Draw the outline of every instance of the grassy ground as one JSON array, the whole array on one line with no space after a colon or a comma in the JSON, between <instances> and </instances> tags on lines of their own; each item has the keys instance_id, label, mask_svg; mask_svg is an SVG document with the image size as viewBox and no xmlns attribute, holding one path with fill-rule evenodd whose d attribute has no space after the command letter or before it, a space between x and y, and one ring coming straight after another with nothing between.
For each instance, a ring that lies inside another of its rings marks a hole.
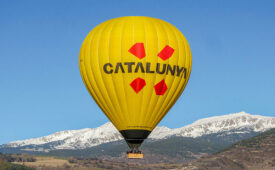
<instances>
[{"instance_id":1,"label":"grassy ground","mask_svg":"<svg viewBox=\"0 0 275 170\"><path fill-rule=\"evenodd\" d=\"M70 163L67 159L52 157L40 156L36 156L36 161L34 162L13 162L13 164L23 165L34 168L38 170L52 170L59 169L57 170L64 169L69 169L82 170L86 170L91 169L91 168L85 167L80 165L76 163ZM100 168L92 168L94 170L103 170Z\"/></svg>"},{"instance_id":2,"label":"grassy ground","mask_svg":"<svg viewBox=\"0 0 275 170\"><path fill-rule=\"evenodd\" d=\"M96 170L117 169L130 169L134 170L153 169L172 169L179 168L183 165L179 164L167 164L163 163L157 164L146 164L146 165L129 162L128 163L115 161L102 160L94 158L68 158L70 159L52 157L42 156L35 156L36 161L34 162L14 162L14 164L23 165L34 168L37 170Z\"/></svg>"},{"instance_id":3,"label":"grassy ground","mask_svg":"<svg viewBox=\"0 0 275 170\"><path fill-rule=\"evenodd\" d=\"M39 156L34 158L36 158L36 161L34 162L14 162L15 164L19 164L23 165L23 164L27 166L34 167L45 166L50 167L54 167L63 166L65 164L71 164L68 161L68 160L53 158L55 157L49 157Z\"/></svg>"},{"instance_id":4,"label":"grassy ground","mask_svg":"<svg viewBox=\"0 0 275 170\"><path fill-rule=\"evenodd\" d=\"M34 170L33 168L25 167L27 166L13 164L5 161L1 159L0 160L0 170Z\"/></svg>"}]
</instances>

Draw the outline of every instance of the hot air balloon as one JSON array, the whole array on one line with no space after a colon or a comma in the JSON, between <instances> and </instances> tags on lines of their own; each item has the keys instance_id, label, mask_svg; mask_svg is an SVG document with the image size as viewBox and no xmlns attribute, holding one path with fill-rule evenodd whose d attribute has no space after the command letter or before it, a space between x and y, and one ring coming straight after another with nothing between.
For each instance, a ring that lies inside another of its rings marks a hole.
<instances>
[{"instance_id":1,"label":"hot air balloon","mask_svg":"<svg viewBox=\"0 0 275 170\"><path fill-rule=\"evenodd\" d=\"M79 61L81 75L84 83L90 94L101 109L121 134L130 148L130 153L128 157L133 158L137 157L142 158L143 154L132 154L139 153L138 148L171 108L182 93L188 81L191 72L192 58L189 45L183 34L174 26L162 20L150 17L132 16L115 18L102 23L94 28L86 37L81 47Z\"/></svg>"}]
</instances>

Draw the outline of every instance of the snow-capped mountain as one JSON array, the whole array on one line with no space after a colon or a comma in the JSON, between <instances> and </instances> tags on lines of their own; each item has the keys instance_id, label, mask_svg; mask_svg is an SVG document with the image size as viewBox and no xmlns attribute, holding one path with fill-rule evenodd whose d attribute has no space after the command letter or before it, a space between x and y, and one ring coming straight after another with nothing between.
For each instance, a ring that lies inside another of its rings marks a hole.
<instances>
[{"instance_id":1,"label":"snow-capped mountain","mask_svg":"<svg viewBox=\"0 0 275 170\"><path fill-rule=\"evenodd\" d=\"M198 137L204 135L215 133L225 132L226 133L233 133L230 131L234 130L234 133L245 133L249 131L260 132L262 132L272 128L275 128L275 117L270 117L257 115L253 115L243 112L239 112L241 113L228 114L228 115L206 118L198 120L191 124L183 127L181 128L173 129L173 130L172 134L177 136L194 137Z\"/></svg>"},{"instance_id":2,"label":"snow-capped mountain","mask_svg":"<svg viewBox=\"0 0 275 170\"><path fill-rule=\"evenodd\" d=\"M227 115L207 118L198 120L191 124L180 128L172 129L165 127L156 127L149 137L150 139L155 140L164 139L173 136L191 137L194 138L209 134L222 133L228 134L233 133L241 133L258 132L262 132L275 127L275 117L269 117L257 115L253 115L243 112L238 113L230 114ZM82 149L99 145L105 143L116 141L123 139L119 132L116 129L109 121L108 123L96 128L88 128L77 130L68 130L55 133L44 137L27 139L27 140L14 141L4 145L0 146L0 148L13 148L32 145L38 146L41 145L49 144L52 146L47 150L64 149Z\"/></svg>"},{"instance_id":3,"label":"snow-capped mountain","mask_svg":"<svg viewBox=\"0 0 275 170\"><path fill-rule=\"evenodd\" d=\"M57 149L73 149L91 147L99 145L103 143L106 143L122 139L122 137L115 127L112 125L113 124L109 122L97 128L88 128L77 130L69 130L57 132L53 134L46 136L38 138L33 138L25 140L22 140L11 142L5 145L7 147L17 147L29 145L41 145L54 142L58 142L60 144L55 145L54 148Z\"/></svg>"}]
</instances>

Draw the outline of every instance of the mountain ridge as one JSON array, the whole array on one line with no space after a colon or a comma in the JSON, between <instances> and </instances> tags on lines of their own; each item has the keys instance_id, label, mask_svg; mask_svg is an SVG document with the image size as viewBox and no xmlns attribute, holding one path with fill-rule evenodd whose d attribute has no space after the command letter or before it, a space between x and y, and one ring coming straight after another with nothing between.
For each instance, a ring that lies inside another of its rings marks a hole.
<instances>
[{"instance_id":1,"label":"mountain ridge","mask_svg":"<svg viewBox=\"0 0 275 170\"><path fill-rule=\"evenodd\" d=\"M253 115L243 112L238 112L240 113L235 113L221 116L217 116L208 118L204 118L196 121L189 125L179 128L171 129L164 126L160 127L156 127L152 133L150 134L149 139L153 140L157 140L164 139L174 136L188 137L195 138L200 137L206 135L217 133L240 133L261 132L275 127L275 117L271 117L258 115ZM31 145L35 145L37 146L52 143L52 147L47 150L70 149L82 149L97 146L101 144L122 140L123 139L119 132L115 128L109 121L103 125L96 128L87 128L76 130L67 130L54 133L50 135L38 138L30 138L32 139L14 141L3 145L0 145L0 149L9 147L13 148Z\"/></svg>"}]
</instances>

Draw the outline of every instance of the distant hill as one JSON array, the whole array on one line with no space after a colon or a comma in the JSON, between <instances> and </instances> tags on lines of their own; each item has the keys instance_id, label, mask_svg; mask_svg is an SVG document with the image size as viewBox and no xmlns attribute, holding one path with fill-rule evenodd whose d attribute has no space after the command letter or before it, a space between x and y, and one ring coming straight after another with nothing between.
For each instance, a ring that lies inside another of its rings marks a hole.
<instances>
[{"instance_id":1,"label":"distant hill","mask_svg":"<svg viewBox=\"0 0 275 170\"><path fill-rule=\"evenodd\" d=\"M275 169L275 128L270 130L256 136L239 142L224 150L210 156L207 156L198 160L189 163L185 165L183 169L223 169L246 170L244 169L251 170L270 170Z\"/></svg>"},{"instance_id":2,"label":"distant hill","mask_svg":"<svg viewBox=\"0 0 275 170\"><path fill-rule=\"evenodd\" d=\"M231 145L236 142L256 135L258 133L254 133L250 133L242 134L228 134L218 133L209 135L205 135L200 137L194 138L189 137L173 136L166 139L156 140L151 140L145 141L140 150L144 153L145 159L141 161L144 163L172 162L176 162L180 163L191 160L196 159L204 155L210 154L214 153ZM128 149L126 143L122 140L118 141L102 144L95 147L85 149L69 150L56 150L50 151L46 153L40 153L47 155L52 156L71 157L69 156L80 157L97 157L103 159L110 159L120 161L127 161L126 158L125 153Z\"/></svg>"},{"instance_id":3,"label":"distant hill","mask_svg":"<svg viewBox=\"0 0 275 170\"><path fill-rule=\"evenodd\" d=\"M71 157L66 159L41 156L43 157L34 157L38 161L25 164L37 168L43 167L46 170L60 170L88 168L92 169L94 168L105 169L134 169L138 170L149 169L171 169L194 170L267 170L275 169L275 128L254 137L239 142L219 152L212 155L203 156L203 158L185 164L179 163L169 162L169 159L153 164L152 155L145 154L146 158L142 160L128 160L122 161L123 159L101 157L103 158L81 158ZM180 138L176 138L173 140L167 141L163 141L159 143L162 147L162 142L173 142L164 144L173 144L186 143ZM151 149L160 148L157 146L153 147L148 145ZM199 145L198 141L192 145ZM150 143L150 145L157 145L159 144ZM102 146L102 149L108 147ZM191 142L187 142L189 146ZM78 150L70 150L75 152ZM44 165L46 161L48 165ZM57 163L58 162L62 162L63 164ZM205 149L205 146L201 147Z\"/></svg>"},{"instance_id":4,"label":"distant hill","mask_svg":"<svg viewBox=\"0 0 275 170\"><path fill-rule=\"evenodd\" d=\"M172 129L165 127L156 127L153 132L149 135L149 139L153 140L157 140L166 139L173 136L186 137L196 138L201 136L214 134L221 133L225 134L229 133L242 134L253 132L263 132L267 130L275 127L275 117L270 117L257 115L253 115L243 112L238 113L230 114L227 115L207 118L198 120L191 124L180 128ZM0 153L2 148L18 148L23 147L30 151L41 151L45 152L53 150L64 149L84 149L93 147L101 144L108 143L121 140L123 139L119 132L115 128L110 122L109 122L99 127L91 129L92 128L88 128L77 130L68 130L59 132L46 136L38 138L33 138L25 140L15 141L2 145L0 145Z\"/></svg>"},{"instance_id":5,"label":"distant hill","mask_svg":"<svg viewBox=\"0 0 275 170\"><path fill-rule=\"evenodd\" d=\"M168 138L164 139L154 140L150 139L144 142L141 148L144 154L146 162L144 163L173 162L177 162L179 163L196 159L204 155L214 153L239 141L254 136L260 132L255 132L243 129L243 130L251 132L247 133L237 133L233 130L225 133L222 132L213 134L205 135L196 138L177 136L172 136ZM128 147L124 140L121 140L102 144L97 146L84 149L64 149L52 150L48 152L41 152L29 150L28 149L29 146L24 146L17 148L1 148L6 153L27 153L37 155L43 155L65 157L97 157L103 159L109 159L122 161L126 161L125 153L128 149Z\"/></svg>"},{"instance_id":6,"label":"distant hill","mask_svg":"<svg viewBox=\"0 0 275 170\"><path fill-rule=\"evenodd\" d=\"M190 125L175 129L170 129L166 127L157 127L152 133L142 146L141 149L145 155L147 162L161 162L165 161L172 162L180 162L193 160L205 155L214 153L231 145L241 140L249 138L267 130L271 128L275 128L275 118L256 115L252 115L242 112L239 113L202 119L195 122ZM79 157L97 157L107 159L125 161L125 153L128 149L128 147L111 123L108 123L100 127L93 129L84 129L58 132L54 134L44 137L12 142L0 146L0 152L7 153L27 153L39 155L44 155L68 157L72 156Z\"/></svg>"}]
</instances>

